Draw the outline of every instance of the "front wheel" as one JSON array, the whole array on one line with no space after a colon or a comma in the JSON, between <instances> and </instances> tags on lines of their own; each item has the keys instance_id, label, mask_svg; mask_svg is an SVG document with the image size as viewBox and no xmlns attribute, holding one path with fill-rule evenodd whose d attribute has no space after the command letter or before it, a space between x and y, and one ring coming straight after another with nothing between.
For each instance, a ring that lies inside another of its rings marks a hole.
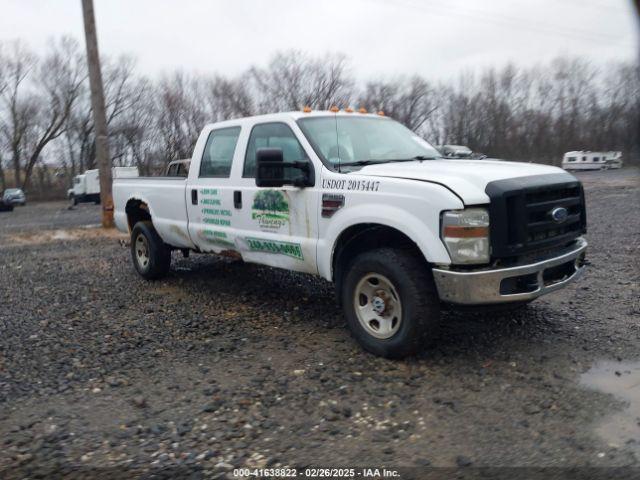
<instances>
[{"instance_id":1,"label":"front wheel","mask_svg":"<svg viewBox=\"0 0 640 480\"><path fill-rule=\"evenodd\" d=\"M400 358L416 354L433 339L439 322L440 314L440 303L431 272L422 258L412 252L387 248L381 248L360 254L351 263L347 270L343 284L342 303L349 328L352 334L365 350L380 356L391 358Z\"/></svg>"},{"instance_id":2,"label":"front wheel","mask_svg":"<svg viewBox=\"0 0 640 480\"><path fill-rule=\"evenodd\" d=\"M171 254L170 250L160 237L150 221L140 221L135 224L131 234L131 253L134 266L139 274L144 278L149 280L161 278L167 274L170 268Z\"/></svg>"}]
</instances>

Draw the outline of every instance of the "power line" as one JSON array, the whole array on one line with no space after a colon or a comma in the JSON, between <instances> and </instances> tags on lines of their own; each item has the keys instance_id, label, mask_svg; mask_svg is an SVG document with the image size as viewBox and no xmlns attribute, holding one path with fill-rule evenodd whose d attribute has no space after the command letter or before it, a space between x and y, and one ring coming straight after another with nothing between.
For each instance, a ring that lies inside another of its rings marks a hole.
<instances>
[{"instance_id":1,"label":"power line","mask_svg":"<svg viewBox=\"0 0 640 480\"><path fill-rule=\"evenodd\" d=\"M451 5L436 4L432 2L426 2L421 5L401 0L379 0L386 5L391 3L401 7L414 9L414 10L435 15L449 17L453 16L485 23L491 23L496 25L532 31L549 35L553 35L576 39L586 40L594 42L620 42L621 38L599 32L594 32L575 29L569 29L565 27L558 27L531 21L531 19L517 18L485 11L467 9L466 11L458 8L451 8ZM632 48L632 45L625 44Z\"/></svg>"},{"instance_id":2,"label":"power line","mask_svg":"<svg viewBox=\"0 0 640 480\"><path fill-rule=\"evenodd\" d=\"M584 0L563 0L574 4L579 5L584 8L585 6L604 11L610 12L627 13L624 9L619 8L618 6L596 2ZM631 0L627 0L628 5L633 8L633 5L631 4Z\"/></svg>"},{"instance_id":3,"label":"power line","mask_svg":"<svg viewBox=\"0 0 640 480\"><path fill-rule=\"evenodd\" d=\"M611 41L619 40L619 38L611 35L600 32L596 32L583 30L572 27L560 27L535 21L528 18L516 17L506 15L494 12L490 12L485 10L472 9L466 8L466 14L476 16L480 15L491 20L496 19L507 22L509 25L518 24L524 24L528 28L533 27L545 31L545 33L554 33L561 31L569 35L574 35L583 36L593 40L596 37L600 37L604 40ZM450 7L431 1L430 5L437 8Z\"/></svg>"}]
</instances>

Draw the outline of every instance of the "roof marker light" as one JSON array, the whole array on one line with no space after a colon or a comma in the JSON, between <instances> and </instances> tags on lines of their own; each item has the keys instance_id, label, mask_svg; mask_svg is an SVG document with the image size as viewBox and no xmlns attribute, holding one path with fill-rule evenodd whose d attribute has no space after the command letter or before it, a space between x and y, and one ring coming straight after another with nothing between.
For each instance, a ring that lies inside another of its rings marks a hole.
<instances>
[{"instance_id":1,"label":"roof marker light","mask_svg":"<svg viewBox=\"0 0 640 480\"><path fill-rule=\"evenodd\" d=\"M352 113L355 111L350 107L346 107L344 111L347 113Z\"/></svg>"},{"instance_id":2,"label":"roof marker light","mask_svg":"<svg viewBox=\"0 0 640 480\"><path fill-rule=\"evenodd\" d=\"M363 107L362 107L357 111L362 114L366 114L367 113L367 109Z\"/></svg>"},{"instance_id":3,"label":"roof marker light","mask_svg":"<svg viewBox=\"0 0 640 480\"><path fill-rule=\"evenodd\" d=\"M334 105L335 106L331 106L329 110L332 112L336 113L339 112L340 109L336 106Z\"/></svg>"},{"instance_id":4,"label":"roof marker light","mask_svg":"<svg viewBox=\"0 0 640 480\"><path fill-rule=\"evenodd\" d=\"M385 116L385 115L384 111L381 110L377 112L377 115L381 116Z\"/></svg>"},{"instance_id":5,"label":"roof marker light","mask_svg":"<svg viewBox=\"0 0 640 480\"><path fill-rule=\"evenodd\" d=\"M303 107L302 111L305 113L310 113L312 110L310 106L306 106L304 107Z\"/></svg>"}]
</instances>

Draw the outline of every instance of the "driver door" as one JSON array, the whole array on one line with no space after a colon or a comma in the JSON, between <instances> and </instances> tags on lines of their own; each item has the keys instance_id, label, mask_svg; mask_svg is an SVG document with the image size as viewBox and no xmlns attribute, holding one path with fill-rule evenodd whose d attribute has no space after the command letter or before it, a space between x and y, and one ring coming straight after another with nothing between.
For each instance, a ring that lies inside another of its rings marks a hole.
<instances>
[{"instance_id":1,"label":"driver door","mask_svg":"<svg viewBox=\"0 0 640 480\"><path fill-rule=\"evenodd\" d=\"M243 257L247 261L304 272L317 273L316 251L318 235L319 190L316 186L301 188L290 186L275 188L257 187L255 181L257 149L265 147L281 148L285 162L298 161L312 162L291 126L283 122L270 122L253 125L246 147L242 168L237 169L234 183L241 186L235 194L234 216L238 219L239 237L238 244Z\"/></svg>"}]
</instances>

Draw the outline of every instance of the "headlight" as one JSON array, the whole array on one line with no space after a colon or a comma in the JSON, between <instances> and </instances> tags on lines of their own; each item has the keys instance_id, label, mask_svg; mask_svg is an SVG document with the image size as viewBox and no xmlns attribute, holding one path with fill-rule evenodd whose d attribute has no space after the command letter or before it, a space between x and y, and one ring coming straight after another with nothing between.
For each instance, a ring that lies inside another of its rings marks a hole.
<instances>
[{"instance_id":1,"label":"headlight","mask_svg":"<svg viewBox=\"0 0 640 480\"><path fill-rule=\"evenodd\" d=\"M443 212L442 217L441 237L447 248L453 264L479 264L488 263L490 259L489 244L489 215L487 210L482 208L468 208L470 209Z\"/></svg>"}]
</instances>

